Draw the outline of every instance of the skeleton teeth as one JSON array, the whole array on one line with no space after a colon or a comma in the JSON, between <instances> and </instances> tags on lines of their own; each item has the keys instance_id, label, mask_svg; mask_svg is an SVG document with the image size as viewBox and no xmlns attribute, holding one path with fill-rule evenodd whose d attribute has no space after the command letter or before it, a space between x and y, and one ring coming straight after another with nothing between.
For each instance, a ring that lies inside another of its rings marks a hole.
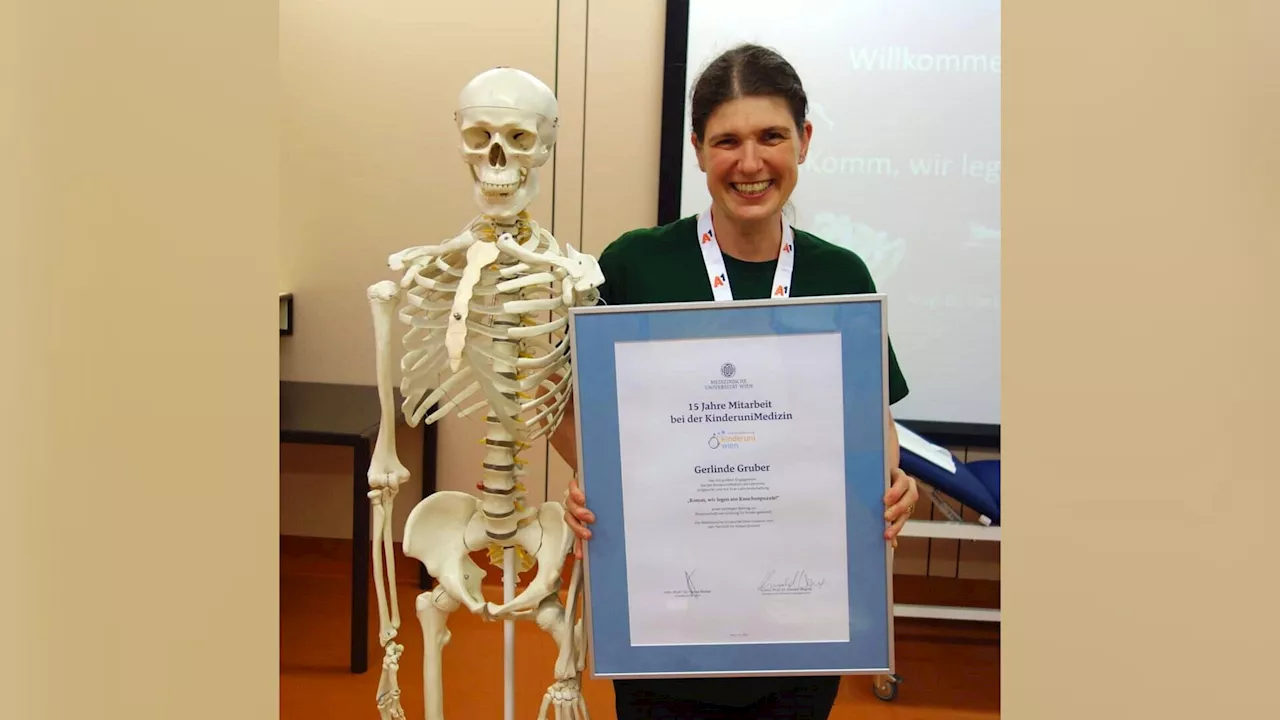
<instances>
[{"instance_id":1,"label":"skeleton teeth","mask_svg":"<svg viewBox=\"0 0 1280 720\"><path fill-rule=\"evenodd\" d=\"M512 182L500 183L485 181L480 178L473 166L472 173L483 194L487 196L501 196L510 194L516 191L524 184L528 173L527 169L521 168L518 179Z\"/></svg>"}]
</instances>

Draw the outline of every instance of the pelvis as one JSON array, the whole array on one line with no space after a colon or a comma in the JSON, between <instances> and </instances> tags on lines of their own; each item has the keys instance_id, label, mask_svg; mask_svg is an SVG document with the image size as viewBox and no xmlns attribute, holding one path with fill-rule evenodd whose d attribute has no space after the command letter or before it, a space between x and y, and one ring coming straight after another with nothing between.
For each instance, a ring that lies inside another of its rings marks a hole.
<instances>
[{"instance_id":1,"label":"pelvis","mask_svg":"<svg viewBox=\"0 0 1280 720\"><path fill-rule=\"evenodd\" d=\"M512 544L520 547L535 558L537 570L529 584L508 603L500 604L485 601L481 588L486 572L471 559L470 553L485 550L489 544L480 499L460 491L437 491L416 505L406 521L403 543L404 553L422 563L431 577L435 578L443 590L473 613L491 619L525 616L535 611L541 601L559 590L564 561L571 550L574 537L564 518L564 507L558 502L548 502L539 506L537 514L517 532Z\"/></svg>"}]
</instances>

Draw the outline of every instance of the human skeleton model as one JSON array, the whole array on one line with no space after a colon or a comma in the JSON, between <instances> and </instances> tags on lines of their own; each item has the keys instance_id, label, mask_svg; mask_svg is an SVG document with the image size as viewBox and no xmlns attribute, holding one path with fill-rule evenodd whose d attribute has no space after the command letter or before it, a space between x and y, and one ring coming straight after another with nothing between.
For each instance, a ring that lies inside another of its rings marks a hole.
<instances>
[{"instance_id":1,"label":"human skeleton model","mask_svg":"<svg viewBox=\"0 0 1280 720\"><path fill-rule=\"evenodd\" d=\"M401 361L401 411L410 426L434 422L456 410L461 417L485 412L487 450L477 494L440 490L422 501L408 515L403 540L404 553L424 564L436 587L416 597L416 613L423 630L426 720L443 720L442 653L451 636L446 626L449 614L462 607L489 620L505 621L505 717L513 718L514 619L531 619L554 638L559 651L552 683L543 698L538 718L545 720L550 708L560 720L589 720L579 681L586 660L581 621L574 618L581 594L581 565L575 562L566 605L560 601L561 572L574 542L560 503L526 504L519 453L537 439L550 436L561 420L571 388L566 315L570 306L595 304L603 277L593 257L564 246L527 216L526 208L538 193L538 172L557 141L558 103L551 89L519 69L498 68L480 74L462 89L456 118L481 213L457 236L438 245L411 247L389 256L389 268L403 274L400 282L382 281L368 288L377 345L377 376L382 412L368 477L374 517L373 557L380 622L379 642L385 650L377 703L382 720L403 719L397 673L402 647L394 642L399 626L390 522L394 497L409 474L397 457L394 440L392 325L396 316L410 328L402 339L406 352ZM468 555L484 548L504 572L504 604L487 603L480 592L484 571ZM535 577L516 595L515 575L536 566Z\"/></svg>"}]
</instances>

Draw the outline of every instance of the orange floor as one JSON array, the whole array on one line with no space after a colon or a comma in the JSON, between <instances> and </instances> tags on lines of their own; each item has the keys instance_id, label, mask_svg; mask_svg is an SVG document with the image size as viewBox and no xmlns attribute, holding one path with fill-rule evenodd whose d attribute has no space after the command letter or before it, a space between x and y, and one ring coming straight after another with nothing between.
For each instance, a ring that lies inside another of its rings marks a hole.
<instances>
[{"instance_id":1,"label":"orange floor","mask_svg":"<svg viewBox=\"0 0 1280 720\"><path fill-rule=\"evenodd\" d=\"M305 720L378 718L374 701L382 654L376 643L376 601L370 581L371 634L370 671L360 676L348 672L348 568L342 543L293 541L281 545L281 720ZM985 720L999 717L999 629L993 626L898 619L897 656L903 681L898 698L888 704L872 696L869 678L845 678L832 720L913 719ZM482 622L462 611L451 617L452 641L445 651L445 713L447 720L499 720L502 716L502 624ZM519 622L516 637L516 716L524 720L535 720L544 689L550 682L555 649L551 639L529 622ZM409 720L422 719L422 637L412 606L419 591L413 577L416 568L402 561L397 568L402 580L398 588L402 622L399 640L405 649L400 672L403 705ZM614 719L612 689L608 681L586 680L584 690L592 720ZM500 599L500 587L493 587L493 599ZM496 579L501 575L491 570L489 578Z\"/></svg>"}]
</instances>

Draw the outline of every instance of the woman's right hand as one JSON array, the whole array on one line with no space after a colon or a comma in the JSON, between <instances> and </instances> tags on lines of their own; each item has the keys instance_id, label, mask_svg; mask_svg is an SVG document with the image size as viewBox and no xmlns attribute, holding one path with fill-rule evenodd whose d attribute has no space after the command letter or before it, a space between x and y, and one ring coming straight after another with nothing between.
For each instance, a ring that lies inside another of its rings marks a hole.
<instances>
[{"instance_id":1,"label":"woman's right hand","mask_svg":"<svg viewBox=\"0 0 1280 720\"><path fill-rule=\"evenodd\" d=\"M574 554L577 559L582 559L582 543L591 537L591 532L585 525L595 522L594 516L585 506L585 497L576 480L570 480L566 501L566 508L565 517L566 521L577 537L574 543Z\"/></svg>"}]
</instances>

